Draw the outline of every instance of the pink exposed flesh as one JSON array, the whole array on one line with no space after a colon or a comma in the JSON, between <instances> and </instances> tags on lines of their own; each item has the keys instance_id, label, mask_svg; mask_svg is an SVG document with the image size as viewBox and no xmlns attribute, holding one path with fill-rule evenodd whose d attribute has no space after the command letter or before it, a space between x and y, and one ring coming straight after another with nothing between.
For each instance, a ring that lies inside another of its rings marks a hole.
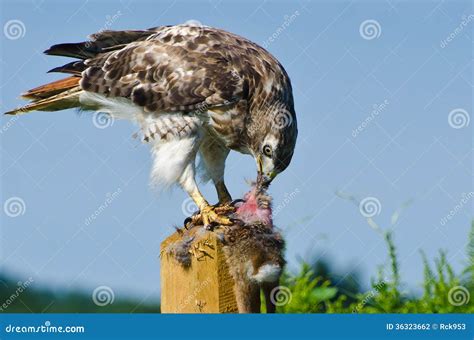
<instances>
[{"instance_id":1,"label":"pink exposed flesh","mask_svg":"<svg viewBox=\"0 0 474 340\"><path fill-rule=\"evenodd\" d=\"M258 199L256 193L256 188L252 187L250 191L245 194L244 198L245 202L241 203L236 210L236 214L239 219L248 224L257 222L261 222L268 225L272 225L272 211L270 207L266 208L259 207L258 203Z\"/></svg>"}]
</instances>

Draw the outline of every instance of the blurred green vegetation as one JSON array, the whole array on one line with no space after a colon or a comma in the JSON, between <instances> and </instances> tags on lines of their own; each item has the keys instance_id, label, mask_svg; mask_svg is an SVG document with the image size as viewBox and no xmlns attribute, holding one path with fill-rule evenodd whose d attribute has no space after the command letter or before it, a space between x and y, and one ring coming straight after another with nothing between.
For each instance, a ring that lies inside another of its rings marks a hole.
<instances>
[{"instance_id":1,"label":"blurred green vegetation","mask_svg":"<svg viewBox=\"0 0 474 340\"><path fill-rule=\"evenodd\" d=\"M474 221L468 237L467 255L468 263L461 273L456 274L448 262L446 253L441 251L431 265L423 252L419 253L424 263L424 279L422 283L423 292L422 296L415 296L403 290L403 285L399 272L399 265L395 245L392 238L392 231L382 232L387 248L389 265L380 267L377 276L372 281L370 290L363 293L353 287L347 278L354 274L347 275L345 281L337 278L332 278L325 272L320 270L321 265L302 264L299 273L293 275L286 273L280 283L282 287L281 296L275 295L275 300L281 302L276 311L283 313L474 313L474 303L472 295L474 290ZM389 270L384 269L389 266Z\"/></svg>"},{"instance_id":2,"label":"blurred green vegetation","mask_svg":"<svg viewBox=\"0 0 474 340\"><path fill-rule=\"evenodd\" d=\"M404 291L402 279L399 273L399 262L391 231L381 232L387 247L388 264L380 267L376 276L372 279L371 288L364 293L358 284L357 273L351 272L342 275L332 272L328 263L323 260L314 260L312 264L302 263L298 273L292 274L286 272L282 277L280 284L283 288L274 298L279 304L277 311L281 313L474 313L474 297L469 296L474 292L474 221L468 236L467 256L469 262L461 273L456 274L447 260L447 255L442 250L431 264L423 252L419 253L424 263L424 279L422 283L423 293L420 297ZM18 282L0 273L0 312L17 313L17 312L46 313L160 313L159 303L145 302L132 299L121 299L115 298L113 302L104 306L98 306L93 302L92 293L69 291L55 292L35 287L31 281Z\"/></svg>"},{"instance_id":3,"label":"blurred green vegetation","mask_svg":"<svg viewBox=\"0 0 474 340\"><path fill-rule=\"evenodd\" d=\"M12 280L10 275L0 274L0 313L106 313L160 313L159 302L153 303L148 302L144 303L131 298L126 299L114 297L113 302L102 306L95 304L92 298L92 292L88 294L80 291L64 291L54 292L51 290L36 288L33 280L19 281Z\"/></svg>"}]
</instances>

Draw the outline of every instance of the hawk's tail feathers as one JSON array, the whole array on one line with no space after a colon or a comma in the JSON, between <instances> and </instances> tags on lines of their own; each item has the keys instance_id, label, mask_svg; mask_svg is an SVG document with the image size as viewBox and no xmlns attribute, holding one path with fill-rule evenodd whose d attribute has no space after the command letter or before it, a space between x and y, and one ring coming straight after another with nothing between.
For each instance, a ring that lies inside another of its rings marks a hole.
<instances>
[{"instance_id":1,"label":"hawk's tail feathers","mask_svg":"<svg viewBox=\"0 0 474 340\"><path fill-rule=\"evenodd\" d=\"M78 107L79 105L79 96L82 91L81 87L79 85L80 77L72 76L37 87L28 91L21 96L24 98L33 100L30 103L7 112L4 114L13 115L22 114L33 111L55 111Z\"/></svg>"},{"instance_id":2,"label":"hawk's tail feathers","mask_svg":"<svg viewBox=\"0 0 474 340\"><path fill-rule=\"evenodd\" d=\"M95 57L99 54L106 54L121 49L127 44L137 41L143 40L158 32L159 27L146 30L133 30L119 31L103 30L90 36L90 41L86 41L77 43L66 43L54 45L43 52L48 55L71 57L80 59L58 67L54 68L48 72L68 73L74 75L73 76L46 84L31 90L23 94L22 97L33 100L29 104L4 113L6 114L15 115L37 110L42 111L56 111L80 106L84 109L94 109L79 103L79 97L82 91L79 85L81 72L86 69L85 60Z\"/></svg>"}]
</instances>

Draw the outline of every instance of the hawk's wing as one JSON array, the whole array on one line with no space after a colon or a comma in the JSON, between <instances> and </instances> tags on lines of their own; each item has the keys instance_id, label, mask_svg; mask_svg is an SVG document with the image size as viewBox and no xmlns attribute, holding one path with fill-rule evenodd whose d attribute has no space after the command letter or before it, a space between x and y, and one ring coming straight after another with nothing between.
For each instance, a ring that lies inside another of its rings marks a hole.
<instances>
[{"instance_id":1,"label":"hawk's wing","mask_svg":"<svg viewBox=\"0 0 474 340\"><path fill-rule=\"evenodd\" d=\"M233 68L228 59L223 55L215 53L192 51L183 46L166 45L160 41L151 39L131 43L119 50L101 54L85 61L86 68L82 73L80 84L84 90L104 95L110 97L123 97L128 98L135 104L144 108L146 112L192 111L202 106L207 108L235 102L242 98L244 86L243 80Z\"/></svg>"},{"instance_id":2,"label":"hawk's wing","mask_svg":"<svg viewBox=\"0 0 474 340\"><path fill-rule=\"evenodd\" d=\"M112 98L127 98L147 112L191 111L201 108L205 109L237 102L248 94L248 85L244 80L242 69L237 67L235 60L245 53L239 49L249 41L224 31L208 27L180 25L159 27L147 30L127 31L103 31L90 36L91 40L86 42L58 44L45 51L46 54L71 57L79 59L49 71L73 74L67 81L59 81L44 85L26 92L22 95L33 102L6 113L15 114L37 110L52 111L79 106L88 109L99 109L79 101L82 90Z\"/></svg>"}]
</instances>

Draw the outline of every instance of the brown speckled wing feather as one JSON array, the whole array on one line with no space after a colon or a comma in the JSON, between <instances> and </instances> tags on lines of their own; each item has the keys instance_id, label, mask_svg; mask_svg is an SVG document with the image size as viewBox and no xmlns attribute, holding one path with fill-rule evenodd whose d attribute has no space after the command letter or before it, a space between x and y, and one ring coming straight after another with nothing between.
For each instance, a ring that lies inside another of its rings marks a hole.
<instances>
[{"instance_id":1,"label":"brown speckled wing feather","mask_svg":"<svg viewBox=\"0 0 474 340\"><path fill-rule=\"evenodd\" d=\"M81 85L84 90L101 94L111 97L121 97L130 98L134 104L144 107L145 111L154 112L192 111L201 107L208 108L236 102L244 97L244 81L225 54L214 51L197 51L171 42L167 43L157 37L152 36L148 40L133 42L118 50L100 54L85 61L86 68L82 75Z\"/></svg>"}]
</instances>

